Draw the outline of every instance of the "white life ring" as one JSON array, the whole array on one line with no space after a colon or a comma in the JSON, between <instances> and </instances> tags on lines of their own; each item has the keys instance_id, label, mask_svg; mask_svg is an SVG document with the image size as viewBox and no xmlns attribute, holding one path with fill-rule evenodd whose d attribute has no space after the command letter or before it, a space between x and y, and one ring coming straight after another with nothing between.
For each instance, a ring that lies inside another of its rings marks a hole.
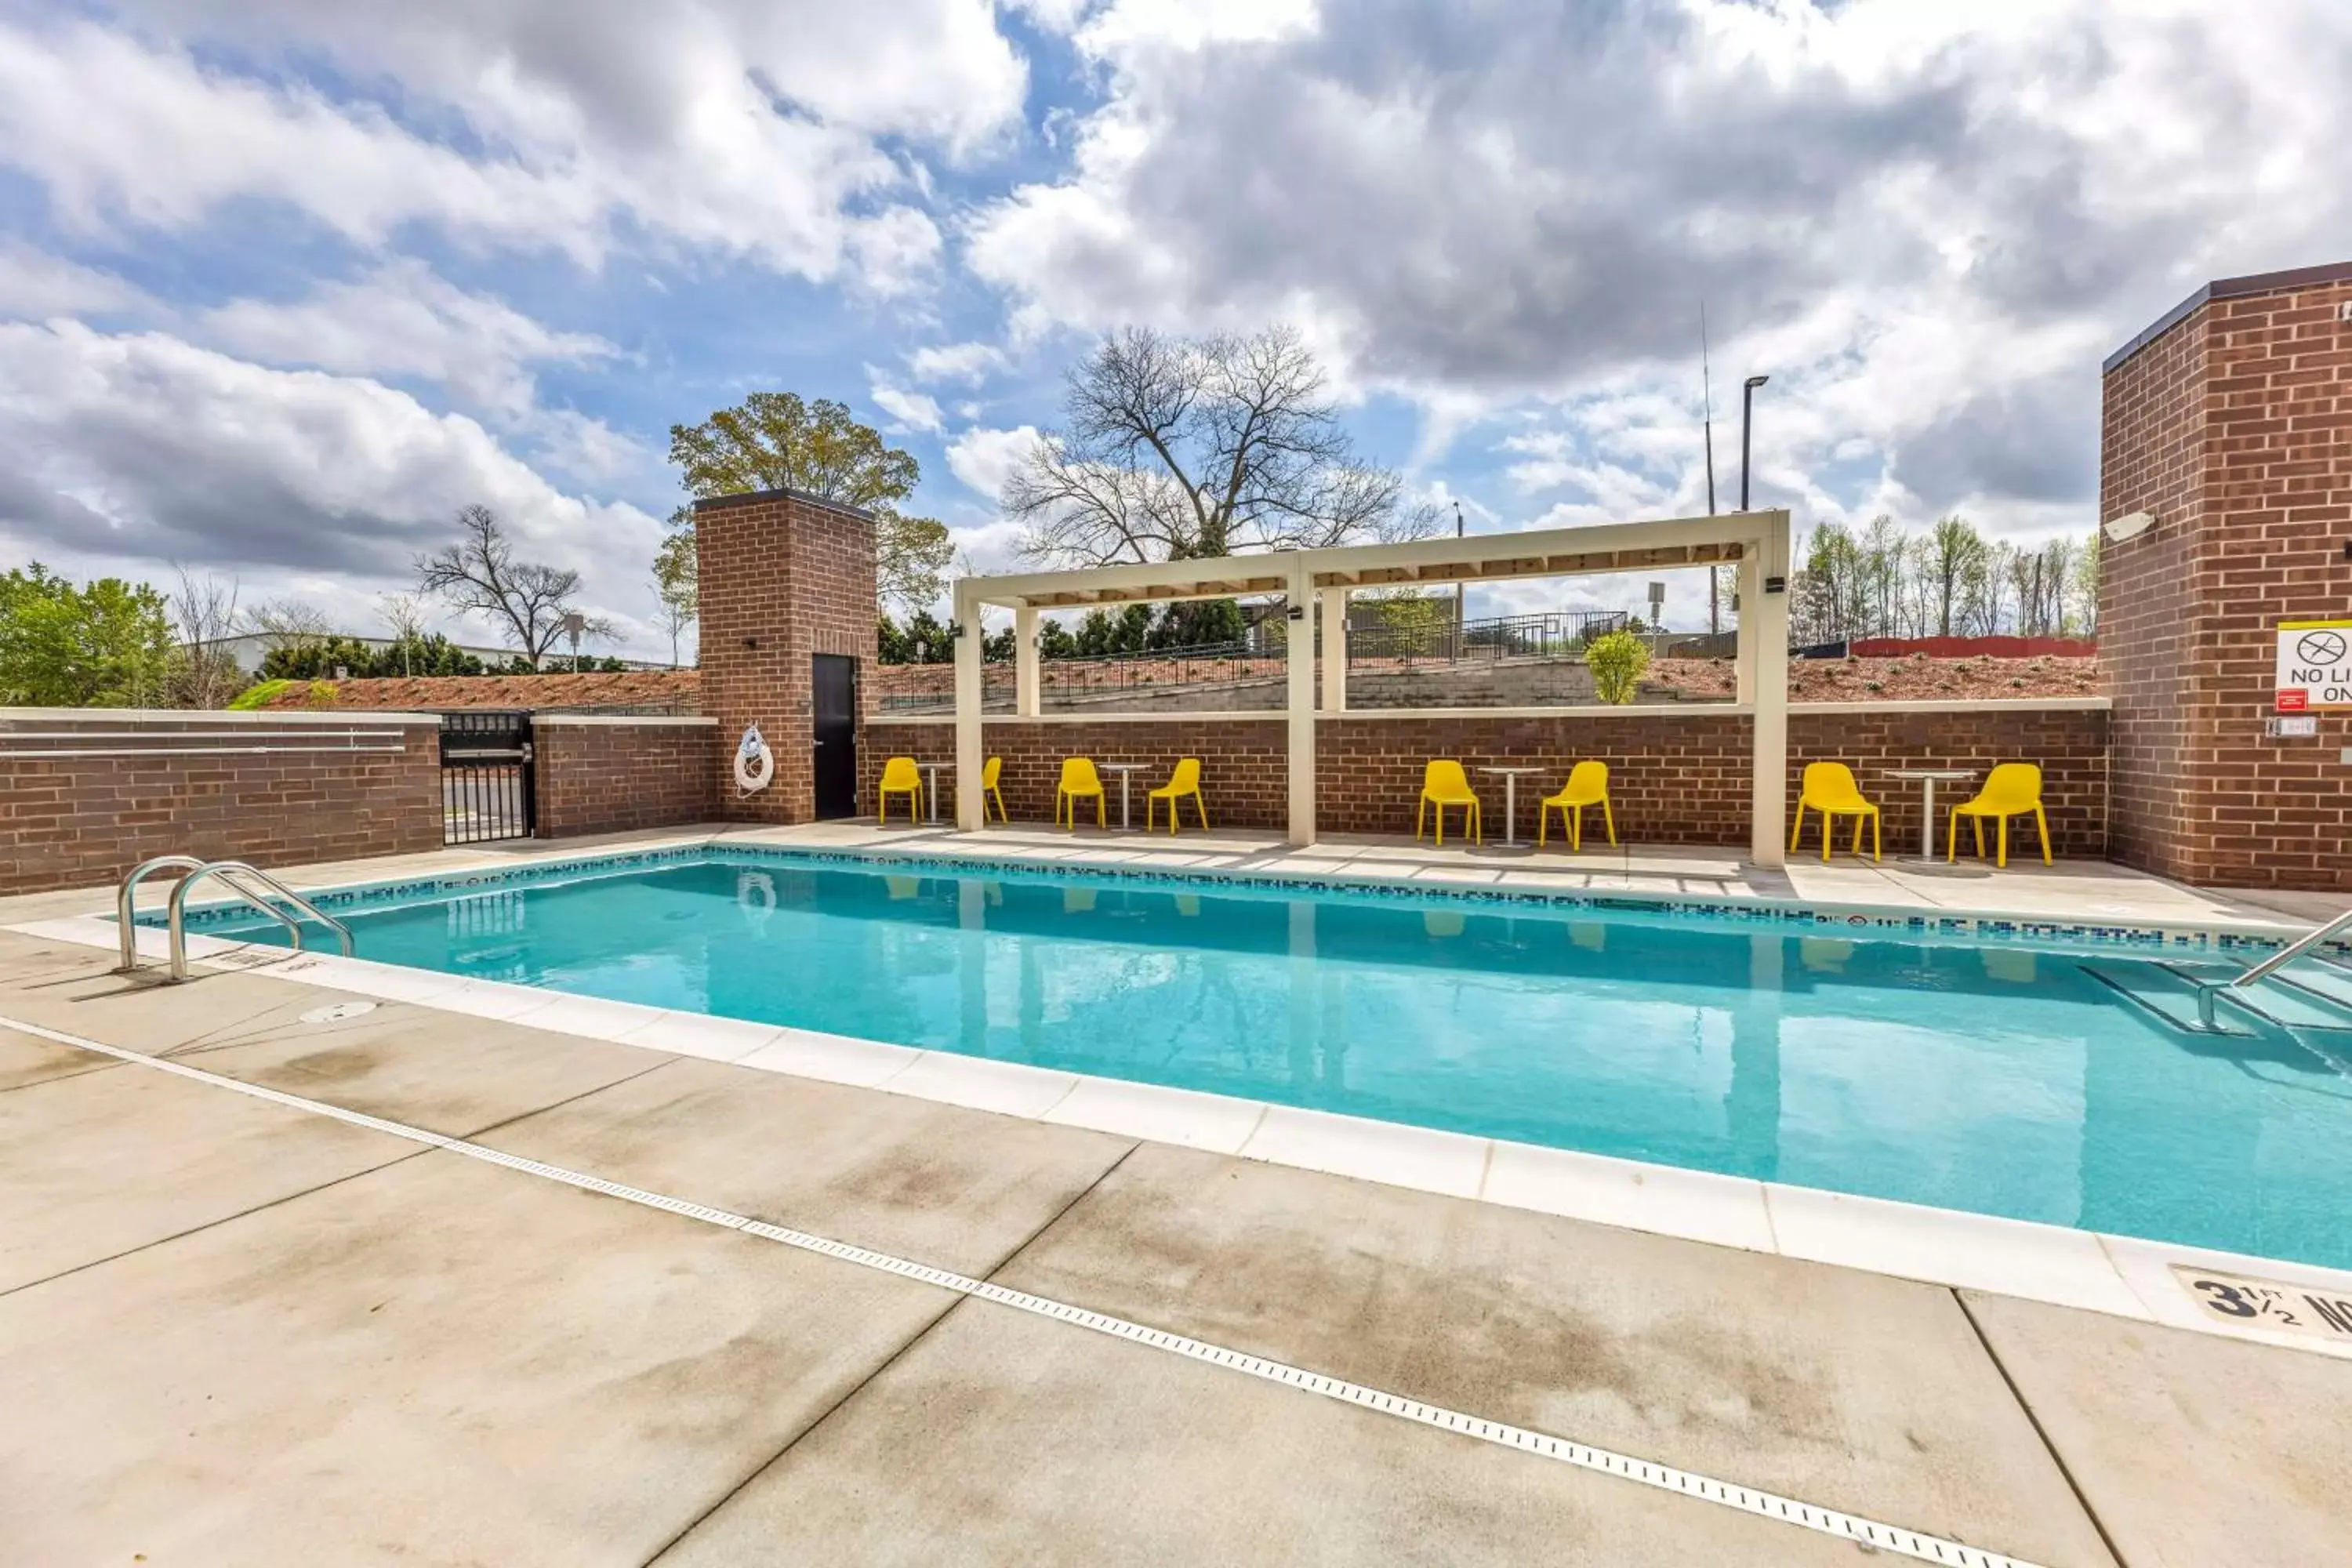
<instances>
[{"instance_id":1,"label":"white life ring","mask_svg":"<svg viewBox=\"0 0 2352 1568\"><path fill-rule=\"evenodd\" d=\"M734 775L740 790L744 795L755 794L768 786L772 781L775 767L773 756L755 725L747 727L737 750L734 765Z\"/></svg>"},{"instance_id":2,"label":"white life ring","mask_svg":"<svg viewBox=\"0 0 2352 1568\"><path fill-rule=\"evenodd\" d=\"M736 894L739 909L747 929L756 937L763 936L779 900L772 877L765 870L742 870L737 874Z\"/></svg>"}]
</instances>

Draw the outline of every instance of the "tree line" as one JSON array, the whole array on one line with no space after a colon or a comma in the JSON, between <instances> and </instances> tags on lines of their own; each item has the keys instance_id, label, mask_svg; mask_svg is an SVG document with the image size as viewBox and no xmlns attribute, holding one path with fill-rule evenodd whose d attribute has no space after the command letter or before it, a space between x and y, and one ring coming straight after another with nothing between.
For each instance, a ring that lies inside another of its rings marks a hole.
<instances>
[{"instance_id":1,"label":"tree line","mask_svg":"<svg viewBox=\"0 0 2352 1568\"><path fill-rule=\"evenodd\" d=\"M1882 514L1859 531L1826 522L1806 531L1790 586L1791 640L1799 646L1865 637L1973 637L1996 635L2093 637L2096 628L2099 559L2098 536L2055 538L2034 547L1988 538L1966 519L1951 515L1916 531Z\"/></svg>"}]
</instances>

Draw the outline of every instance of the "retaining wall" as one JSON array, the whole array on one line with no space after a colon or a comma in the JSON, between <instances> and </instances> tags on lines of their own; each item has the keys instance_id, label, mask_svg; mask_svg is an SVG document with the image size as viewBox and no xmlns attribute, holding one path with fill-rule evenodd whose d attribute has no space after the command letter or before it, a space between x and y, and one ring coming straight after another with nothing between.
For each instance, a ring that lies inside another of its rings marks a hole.
<instances>
[{"instance_id":1,"label":"retaining wall","mask_svg":"<svg viewBox=\"0 0 2352 1568\"><path fill-rule=\"evenodd\" d=\"M710 822L718 817L719 722L712 718L541 714L534 718L536 835L549 838Z\"/></svg>"}]
</instances>

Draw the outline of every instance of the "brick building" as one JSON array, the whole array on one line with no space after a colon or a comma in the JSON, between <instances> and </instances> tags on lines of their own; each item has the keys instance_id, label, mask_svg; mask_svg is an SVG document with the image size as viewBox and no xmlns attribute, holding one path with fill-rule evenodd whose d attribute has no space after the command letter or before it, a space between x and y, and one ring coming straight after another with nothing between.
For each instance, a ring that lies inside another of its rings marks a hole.
<instances>
[{"instance_id":1,"label":"brick building","mask_svg":"<svg viewBox=\"0 0 2352 1568\"><path fill-rule=\"evenodd\" d=\"M2352 804L2347 804L2352 711L2317 712L2315 736L2271 734L2278 623L2352 616L2352 261L2294 271L2221 280L2200 289L2105 363L2101 506L2103 523L2147 512L2155 520L2142 533L2104 542L2099 636L2112 698L2111 853L2115 858L2183 879L2216 885L2352 889Z\"/></svg>"}]
</instances>

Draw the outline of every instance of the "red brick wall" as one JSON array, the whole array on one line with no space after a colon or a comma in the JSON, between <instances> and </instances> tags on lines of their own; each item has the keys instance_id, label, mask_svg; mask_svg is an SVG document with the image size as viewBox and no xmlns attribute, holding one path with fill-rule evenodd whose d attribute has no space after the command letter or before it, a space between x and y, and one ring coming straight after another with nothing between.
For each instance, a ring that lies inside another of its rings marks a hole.
<instances>
[{"instance_id":1,"label":"red brick wall","mask_svg":"<svg viewBox=\"0 0 2352 1568\"><path fill-rule=\"evenodd\" d=\"M721 741L712 765L712 784L721 819L773 823L804 823L814 816L812 656L820 652L858 658L861 691L875 662L877 633L873 522L865 513L784 491L702 500L695 508L699 559L699 657L702 712L718 719ZM745 725L756 722L775 754L777 767L772 785L755 795L740 796L731 778L734 748Z\"/></svg>"},{"instance_id":2,"label":"red brick wall","mask_svg":"<svg viewBox=\"0 0 2352 1568\"><path fill-rule=\"evenodd\" d=\"M107 884L142 859L165 853L245 859L263 867L428 850L443 844L437 727L335 713L245 721L216 715L152 717L119 711L79 711L65 717L17 710L0 715L0 894ZM192 745L225 748L216 753L44 759L16 755L30 750L131 750ZM291 749L341 747L353 731L392 737L358 743L398 746L394 752ZM90 737L79 742L16 738L68 732Z\"/></svg>"},{"instance_id":3,"label":"red brick wall","mask_svg":"<svg viewBox=\"0 0 2352 1568\"><path fill-rule=\"evenodd\" d=\"M1489 830L1501 833L1504 781L1475 771L1482 765L1533 765L1547 772L1520 781L1520 831L1533 835L1537 796L1559 787L1570 763L1588 756L1608 762L1621 839L1657 844L1747 845L1748 837L1750 721L1744 715L1684 710L1667 713L1508 718L1354 715L1318 721L1318 827L1328 833L1412 833L1423 764L1433 756L1462 760L1486 807ZM2107 833L2106 769L2107 714L2103 709L2011 708L1927 712L1790 709L1790 800L1806 762L1845 760L1884 813L1888 853L1916 852L1921 786L1883 776L1888 769L1910 766L1979 767L2011 760L2042 763L2054 849L2076 858L2103 855ZM1176 756L1199 755L1213 825L1279 830L1286 815L1286 724L1280 719L1104 722L989 722L986 751L1003 758L1003 792L1014 821L1048 822L1060 759L1072 754L1148 764L1136 777L1138 822L1142 788L1164 782ZM886 755L952 760L951 724L869 724L861 784L868 801Z\"/></svg>"},{"instance_id":4,"label":"red brick wall","mask_svg":"<svg viewBox=\"0 0 2352 1568\"><path fill-rule=\"evenodd\" d=\"M2352 739L2352 714L2320 714L2316 739L2269 739L2276 623L2352 614L2352 564L2342 553L2352 534L2352 325L2339 317L2352 292L2352 265L2292 279L2214 285L2211 297L2107 374L2101 516L2154 510L2156 529L2105 550L2101 637L2116 702L2116 856L2185 879L2231 886L2352 889L2352 776L2337 754Z\"/></svg>"},{"instance_id":5,"label":"red brick wall","mask_svg":"<svg viewBox=\"0 0 2352 1568\"><path fill-rule=\"evenodd\" d=\"M542 715L535 724L536 835L552 837L705 823L717 819L717 768L732 757L713 760L719 746L719 729L709 721L629 720L568 721Z\"/></svg>"}]
</instances>

